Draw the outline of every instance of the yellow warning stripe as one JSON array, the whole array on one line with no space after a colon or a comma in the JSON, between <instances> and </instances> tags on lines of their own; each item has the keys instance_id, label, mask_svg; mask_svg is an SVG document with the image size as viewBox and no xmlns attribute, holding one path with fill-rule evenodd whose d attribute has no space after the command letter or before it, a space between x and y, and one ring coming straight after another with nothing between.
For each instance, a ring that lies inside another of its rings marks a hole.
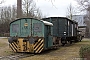
<instances>
[{"instance_id":1,"label":"yellow warning stripe","mask_svg":"<svg viewBox=\"0 0 90 60\"><path fill-rule=\"evenodd\" d=\"M35 47L38 43L37 41L34 46L34 49Z\"/></svg>"},{"instance_id":2,"label":"yellow warning stripe","mask_svg":"<svg viewBox=\"0 0 90 60\"><path fill-rule=\"evenodd\" d=\"M40 53L43 49L43 48L38 52Z\"/></svg>"},{"instance_id":3,"label":"yellow warning stripe","mask_svg":"<svg viewBox=\"0 0 90 60\"><path fill-rule=\"evenodd\" d=\"M44 45L43 44L37 49L36 54Z\"/></svg>"},{"instance_id":4,"label":"yellow warning stripe","mask_svg":"<svg viewBox=\"0 0 90 60\"><path fill-rule=\"evenodd\" d=\"M34 50L36 50L40 45L43 41L43 39L36 47Z\"/></svg>"},{"instance_id":5,"label":"yellow warning stripe","mask_svg":"<svg viewBox=\"0 0 90 60\"><path fill-rule=\"evenodd\" d=\"M12 43L13 47L17 50L16 46Z\"/></svg>"},{"instance_id":6,"label":"yellow warning stripe","mask_svg":"<svg viewBox=\"0 0 90 60\"><path fill-rule=\"evenodd\" d=\"M18 46L14 41L13 43L18 47Z\"/></svg>"},{"instance_id":7,"label":"yellow warning stripe","mask_svg":"<svg viewBox=\"0 0 90 60\"><path fill-rule=\"evenodd\" d=\"M15 53L16 51L11 44L9 44L10 47Z\"/></svg>"},{"instance_id":8,"label":"yellow warning stripe","mask_svg":"<svg viewBox=\"0 0 90 60\"><path fill-rule=\"evenodd\" d=\"M36 46L41 39L39 39L38 42L35 43L34 48Z\"/></svg>"}]
</instances>

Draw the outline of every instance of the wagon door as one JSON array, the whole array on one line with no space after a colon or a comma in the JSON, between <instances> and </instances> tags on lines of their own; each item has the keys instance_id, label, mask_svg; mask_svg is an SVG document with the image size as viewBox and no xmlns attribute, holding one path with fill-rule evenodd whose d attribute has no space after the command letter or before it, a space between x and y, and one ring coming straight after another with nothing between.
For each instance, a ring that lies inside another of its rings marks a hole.
<instances>
[{"instance_id":1,"label":"wagon door","mask_svg":"<svg viewBox=\"0 0 90 60\"><path fill-rule=\"evenodd\" d=\"M73 35L73 23L72 25L72 37Z\"/></svg>"},{"instance_id":2,"label":"wagon door","mask_svg":"<svg viewBox=\"0 0 90 60\"><path fill-rule=\"evenodd\" d=\"M53 44L52 35L52 31L50 30L52 30L51 26L46 25L45 28L45 33L46 41L45 39L46 48L48 48L52 46Z\"/></svg>"},{"instance_id":3,"label":"wagon door","mask_svg":"<svg viewBox=\"0 0 90 60\"><path fill-rule=\"evenodd\" d=\"M31 31L30 33L31 29L31 25L30 22L31 24L31 19L22 19L20 23L21 27L21 37L24 37L31 36Z\"/></svg>"}]
</instances>

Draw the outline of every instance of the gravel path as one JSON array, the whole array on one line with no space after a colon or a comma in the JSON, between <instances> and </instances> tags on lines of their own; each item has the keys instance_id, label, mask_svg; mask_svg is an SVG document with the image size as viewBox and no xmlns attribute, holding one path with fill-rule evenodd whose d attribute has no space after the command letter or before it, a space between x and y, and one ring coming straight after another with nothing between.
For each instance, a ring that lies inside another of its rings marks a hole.
<instances>
[{"instance_id":1,"label":"gravel path","mask_svg":"<svg viewBox=\"0 0 90 60\"><path fill-rule=\"evenodd\" d=\"M82 42L74 43L70 45L67 45L63 47L60 47L60 48L56 50L52 50L46 51L40 54L34 56L21 59L19 60L80 60L82 58L79 58L79 51L80 47L85 45L90 44L90 39L83 39Z\"/></svg>"}]
</instances>

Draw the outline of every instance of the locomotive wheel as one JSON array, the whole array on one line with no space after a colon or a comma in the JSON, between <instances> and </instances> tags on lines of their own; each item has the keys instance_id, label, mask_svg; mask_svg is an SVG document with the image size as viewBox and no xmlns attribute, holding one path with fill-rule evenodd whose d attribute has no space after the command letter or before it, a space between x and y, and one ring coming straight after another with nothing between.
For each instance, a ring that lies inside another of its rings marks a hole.
<instances>
[{"instance_id":1,"label":"locomotive wheel","mask_svg":"<svg viewBox=\"0 0 90 60\"><path fill-rule=\"evenodd\" d=\"M70 41L70 44L72 44L72 41Z\"/></svg>"},{"instance_id":2,"label":"locomotive wheel","mask_svg":"<svg viewBox=\"0 0 90 60\"><path fill-rule=\"evenodd\" d=\"M82 38L81 35L79 40L81 43Z\"/></svg>"},{"instance_id":3,"label":"locomotive wheel","mask_svg":"<svg viewBox=\"0 0 90 60\"><path fill-rule=\"evenodd\" d=\"M81 39L78 41L81 42Z\"/></svg>"},{"instance_id":4,"label":"locomotive wheel","mask_svg":"<svg viewBox=\"0 0 90 60\"><path fill-rule=\"evenodd\" d=\"M76 43L80 40L75 40L75 44Z\"/></svg>"}]
</instances>

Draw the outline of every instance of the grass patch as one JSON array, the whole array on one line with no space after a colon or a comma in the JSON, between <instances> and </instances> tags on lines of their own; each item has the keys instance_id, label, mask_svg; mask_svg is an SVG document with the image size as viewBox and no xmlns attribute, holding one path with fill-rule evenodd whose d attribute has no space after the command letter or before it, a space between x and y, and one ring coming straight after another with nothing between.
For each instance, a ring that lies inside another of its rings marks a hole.
<instances>
[{"instance_id":1,"label":"grass patch","mask_svg":"<svg viewBox=\"0 0 90 60\"><path fill-rule=\"evenodd\" d=\"M13 52L11 51L5 51L3 52L7 55L13 54Z\"/></svg>"},{"instance_id":2,"label":"grass patch","mask_svg":"<svg viewBox=\"0 0 90 60\"><path fill-rule=\"evenodd\" d=\"M0 43L0 47L5 47L7 45L4 43Z\"/></svg>"},{"instance_id":3,"label":"grass patch","mask_svg":"<svg viewBox=\"0 0 90 60\"><path fill-rule=\"evenodd\" d=\"M82 58L82 60L84 60L86 54L89 53L90 53L90 39L84 39L81 43L83 44L80 49L79 52L80 58Z\"/></svg>"},{"instance_id":4,"label":"grass patch","mask_svg":"<svg viewBox=\"0 0 90 60\"><path fill-rule=\"evenodd\" d=\"M90 55L90 45L85 45L87 46L82 46L80 49L79 53L81 58L83 59L81 60L84 60L86 54L89 53Z\"/></svg>"},{"instance_id":5,"label":"grass patch","mask_svg":"<svg viewBox=\"0 0 90 60\"><path fill-rule=\"evenodd\" d=\"M84 42L90 42L87 40L85 41L81 41Z\"/></svg>"}]
</instances>

